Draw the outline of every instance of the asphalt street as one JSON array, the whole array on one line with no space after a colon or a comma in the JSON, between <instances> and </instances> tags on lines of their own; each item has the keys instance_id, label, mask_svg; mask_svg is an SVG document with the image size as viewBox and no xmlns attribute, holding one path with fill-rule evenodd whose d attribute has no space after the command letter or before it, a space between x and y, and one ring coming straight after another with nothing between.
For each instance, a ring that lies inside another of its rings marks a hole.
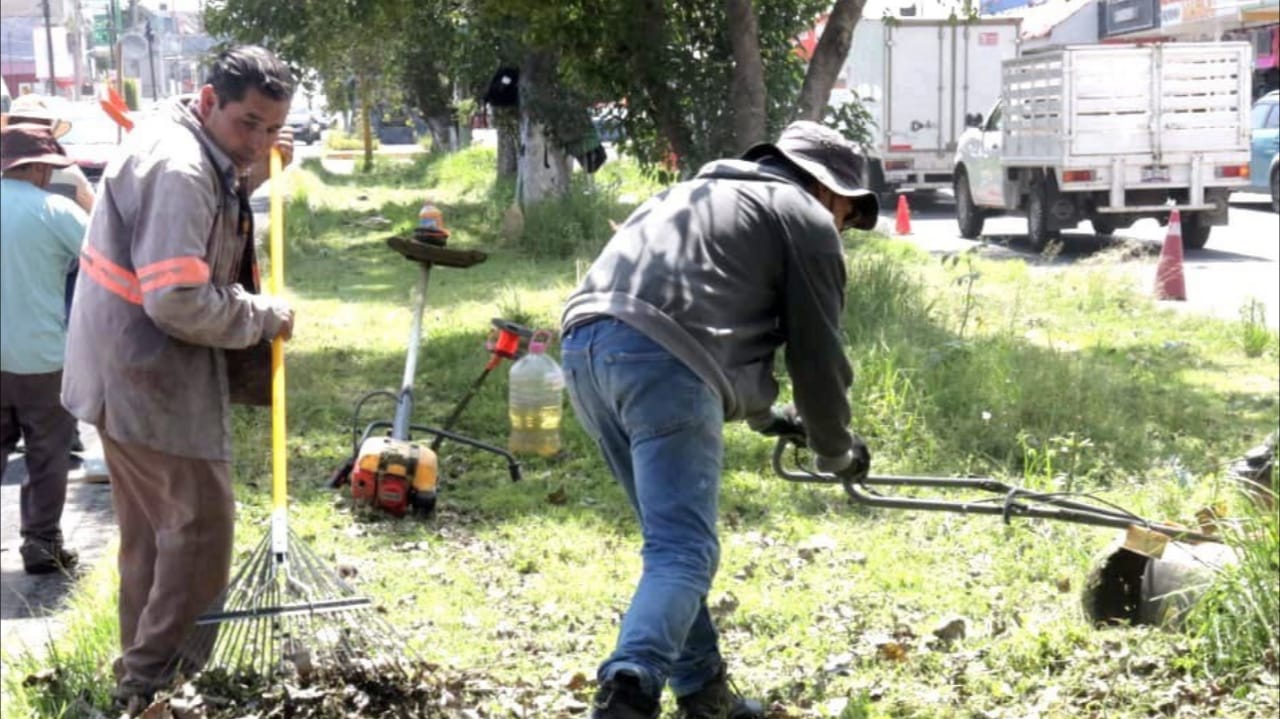
<instances>
[{"instance_id":1,"label":"asphalt street","mask_svg":"<svg viewBox=\"0 0 1280 719\"><path fill-rule=\"evenodd\" d=\"M1063 245L1057 255L1043 256L1028 248L1026 218L1014 216L987 218L981 240L965 240L959 236L952 196L946 190L933 196L910 197L911 241L934 254L945 254L977 247L984 257L1018 259L1048 270L1088 262L1131 280L1137 287L1153 289L1159 255L1168 231L1152 219L1142 220L1106 239L1095 237L1088 222L1062 233ZM1202 314L1229 320L1239 320L1241 308L1256 300L1266 309L1266 325L1280 330L1280 215L1270 211L1266 196L1238 192L1232 196L1227 225L1214 228L1205 249L1184 252L1183 267L1188 299L1161 303L1173 310ZM878 229L888 234L894 234L895 207L883 208Z\"/></svg>"},{"instance_id":2,"label":"asphalt street","mask_svg":"<svg viewBox=\"0 0 1280 719\"><path fill-rule=\"evenodd\" d=\"M59 611L73 584L73 578L59 574L32 576L24 572L19 549L21 545L19 501L20 487L27 477L25 462L20 452L9 456L9 462L0 484L0 644L6 657L25 648L34 652L42 651L50 635L58 631L60 624ZM69 475L69 484L62 524L65 544L79 552L82 572L113 556L115 531L109 484L100 482L107 477L100 443L93 427L82 423L80 427L85 451L80 453ZM7 670L6 663L0 663L0 674Z\"/></svg>"}]
</instances>

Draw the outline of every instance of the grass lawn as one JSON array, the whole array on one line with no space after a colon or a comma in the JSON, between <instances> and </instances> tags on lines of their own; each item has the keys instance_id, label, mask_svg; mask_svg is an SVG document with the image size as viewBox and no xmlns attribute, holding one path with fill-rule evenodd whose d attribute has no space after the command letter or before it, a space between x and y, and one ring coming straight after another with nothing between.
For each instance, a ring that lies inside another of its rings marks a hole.
<instances>
[{"instance_id":1,"label":"grass lawn","mask_svg":"<svg viewBox=\"0 0 1280 719\"><path fill-rule=\"evenodd\" d=\"M1181 632L1142 627L1095 628L1082 614L1080 595L1088 573L1116 531L1063 523L865 509L836 488L784 483L770 469L771 443L738 424L728 427L721 517L722 563L710 600L736 684L771 705L771 717L945 717L1002 718L1275 717L1280 710L1277 686L1276 517L1251 510L1225 466L1280 423L1280 339L1247 320L1233 323L1172 313L1093 265L1036 273L1021 262L964 255L940 261L899 240L850 232L846 330L855 373L853 426L871 443L876 473L990 476L1039 490L1088 493L1154 519L1194 524L1196 509L1217 504L1237 520L1248 571L1223 573L1211 607L1188 617ZM440 449L443 483L437 515L428 520L359 515L323 482L350 451L352 402L369 390L397 388L402 372L417 268L386 247L385 237L409 229L426 194L444 210L453 247L486 249L489 261L466 270L437 267L431 274L416 383L416 423L439 425L483 369L491 317L555 329L563 302L610 229L655 188L624 162L608 163L581 197L528 212L522 242L499 236L512 187L492 182L493 151L475 148L453 156L379 165L371 175L333 176L314 163L290 170L286 230L288 291L297 309L297 330L287 349L291 524L323 559L351 568L357 588L382 603L415 652L449 677L472 678L473 717L586 717L597 663L608 654L639 571L637 526L596 449L565 407L564 449L557 458L524 458L524 481L512 484L499 458L448 442ZM87 577L71 600L78 611L55 649L63 673L51 681L20 684L49 663L19 655L4 691L5 716L73 716L76 696L105 705L115 624L113 573L105 567ZM237 544L245 553L264 535L270 504L269 412L237 410L235 475L241 508ZM470 403L455 431L503 445L507 432L505 362ZM369 403L365 419L391 418L389 401Z\"/></svg>"}]
</instances>

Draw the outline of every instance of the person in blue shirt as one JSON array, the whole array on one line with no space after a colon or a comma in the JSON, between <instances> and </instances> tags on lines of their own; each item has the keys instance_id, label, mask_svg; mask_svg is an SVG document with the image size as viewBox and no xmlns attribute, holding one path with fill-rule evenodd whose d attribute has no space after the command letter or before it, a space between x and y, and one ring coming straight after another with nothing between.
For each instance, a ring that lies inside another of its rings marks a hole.
<instances>
[{"instance_id":1,"label":"person in blue shirt","mask_svg":"<svg viewBox=\"0 0 1280 719\"><path fill-rule=\"evenodd\" d=\"M54 111L54 105L41 95L30 93L13 100L12 104L4 113L0 113L0 130L10 124L32 124L48 127L56 141L72 130L72 123ZM76 163L72 162L69 166L55 168L50 183L43 189L73 200L87 213L91 213L96 197L93 186ZM66 317L70 317L71 307L78 270L78 256L72 263L67 274L65 289ZM71 447L72 454L84 452L84 446L77 430L73 435ZM94 481L102 481L108 478L104 475L94 475Z\"/></svg>"},{"instance_id":2,"label":"person in blue shirt","mask_svg":"<svg viewBox=\"0 0 1280 719\"><path fill-rule=\"evenodd\" d=\"M88 217L74 201L46 191L55 169L72 164L48 127L13 123L0 132L0 193L4 198L4 211L0 215L0 477L19 439L26 443L27 478L20 489L21 553L26 573L42 574L73 569L79 557L64 546L60 524L65 502L72 440L77 426L74 417L61 405L60 394L66 339L65 283L68 265L78 256Z\"/></svg>"}]
</instances>

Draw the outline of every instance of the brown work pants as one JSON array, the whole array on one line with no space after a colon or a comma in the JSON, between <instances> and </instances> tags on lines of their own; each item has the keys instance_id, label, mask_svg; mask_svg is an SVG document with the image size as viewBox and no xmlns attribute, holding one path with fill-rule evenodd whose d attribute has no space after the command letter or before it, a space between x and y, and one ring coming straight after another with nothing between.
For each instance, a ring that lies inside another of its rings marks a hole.
<instances>
[{"instance_id":1,"label":"brown work pants","mask_svg":"<svg viewBox=\"0 0 1280 719\"><path fill-rule=\"evenodd\" d=\"M66 498L68 473L71 466L70 452L76 425L74 417L63 408L60 399L62 371L32 375L0 372L0 477L7 467L7 459L20 438L24 441L27 476L20 488L21 535L24 542L48 546L60 544L62 540L60 525Z\"/></svg>"},{"instance_id":2,"label":"brown work pants","mask_svg":"<svg viewBox=\"0 0 1280 719\"><path fill-rule=\"evenodd\" d=\"M203 666L216 629L195 630L194 619L209 609L227 585L233 546L234 502L228 463L169 455L137 445L117 442L99 428L111 479L112 498L120 533L118 564L120 578L119 618L122 655L115 667L120 693L148 693L167 686L176 670L193 671Z\"/></svg>"}]
</instances>

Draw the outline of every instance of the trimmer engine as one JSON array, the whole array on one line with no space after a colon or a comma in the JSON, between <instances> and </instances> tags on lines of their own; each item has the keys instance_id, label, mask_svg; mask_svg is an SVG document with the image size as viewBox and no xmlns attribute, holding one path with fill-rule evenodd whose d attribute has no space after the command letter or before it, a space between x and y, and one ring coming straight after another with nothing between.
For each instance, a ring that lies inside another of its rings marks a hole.
<instances>
[{"instance_id":1,"label":"trimmer engine","mask_svg":"<svg viewBox=\"0 0 1280 719\"><path fill-rule=\"evenodd\" d=\"M427 445L407 440L399 440L388 437L370 437L362 443L350 475L352 497L356 504L386 511L396 516L404 516L411 508L415 513L428 514L434 509L437 495L437 454Z\"/></svg>"}]
</instances>

